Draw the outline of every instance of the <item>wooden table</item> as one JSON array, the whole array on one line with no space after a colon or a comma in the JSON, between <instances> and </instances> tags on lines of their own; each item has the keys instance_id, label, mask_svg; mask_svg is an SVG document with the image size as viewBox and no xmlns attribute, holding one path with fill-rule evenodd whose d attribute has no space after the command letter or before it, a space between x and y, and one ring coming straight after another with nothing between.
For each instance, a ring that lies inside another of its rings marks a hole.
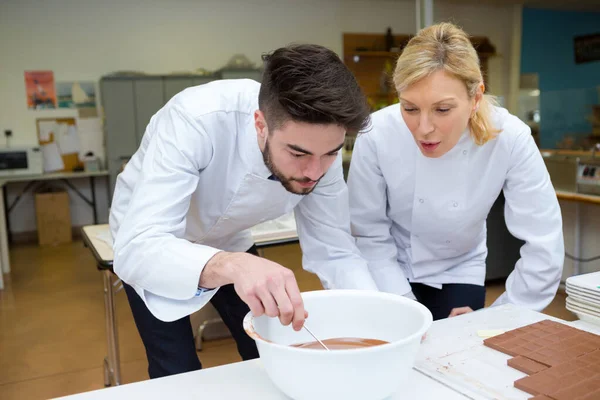
<instances>
[{"instance_id":1,"label":"wooden table","mask_svg":"<svg viewBox=\"0 0 600 400\"><path fill-rule=\"evenodd\" d=\"M0 202L0 290L4 288L3 278L2 273L6 274L10 273L10 266L9 245L10 233L9 214L19 202L24 194L45 182L52 181L61 181L74 193L84 200L91 207L93 214L94 224L98 224L97 211L97 203L95 187L95 177L106 177L108 187L108 171L95 171L83 172L66 172L25 175L4 176L0 178L0 187L2 190L2 198ZM15 182L27 182L27 184L10 204L8 204L7 195L7 185ZM91 199L83 195L71 182L71 180L85 178L90 181Z\"/></svg>"}]
</instances>

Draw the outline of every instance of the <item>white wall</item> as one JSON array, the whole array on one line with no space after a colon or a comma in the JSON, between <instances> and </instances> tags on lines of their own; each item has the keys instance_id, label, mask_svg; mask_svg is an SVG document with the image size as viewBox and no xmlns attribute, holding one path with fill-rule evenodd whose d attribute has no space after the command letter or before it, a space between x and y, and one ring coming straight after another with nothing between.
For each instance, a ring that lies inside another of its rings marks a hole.
<instances>
[{"instance_id":1,"label":"white wall","mask_svg":"<svg viewBox=\"0 0 600 400\"><path fill-rule=\"evenodd\" d=\"M23 0L1 0L0 8L0 145L4 144L3 130L13 129L11 144L33 144L37 142L35 122L36 118L51 116L75 116L75 110L28 111L26 107L23 71L29 69L49 69L54 71L55 80L98 80L102 75L119 70L138 70L150 73L165 73L199 68L216 69L224 65L234 53L242 53L258 64L261 53L292 42L313 42L327 46L342 54L342 32L384 32L389 25L397 33L415 33L415 1L389 0L161 0L141 1L129 0L49 0L45 1ZM499 7L478 5L445 4L440 1L434 1L434 21L451 20L459 24L471 34L488 36L501 56L490 61L490 85L494 94L508 96L512 31L512 6ZM12 232L35 231L32 196L25 196L10 216ZM75 226L91 223L91 212L85 203L75 196L71 196L72 219ZM100 221L106 221L107 194L102 184L97 193L100 203ZM9 202L14 198L21 185L14 185L9 192ZM89 197L90 193L86 180L77 184Z\"/></svg>"},{"instance_id":2,"label":"white wall","mask_svg":"<svg viewBox=\"0 0 600 400\"><path fill-rule=\"evenodd\" d=\"M4 145L4 129L13 130L11 145L28 145L37 143L35 120L42 117L76 116L76 111L66 110L27 111L23 72L29 69L53 69L55 80L92 80L97 82L102 75L119 70L137 70L149 73L165 73L202 68L213 70L222 67L234 53L242 53L258 64L262 53L292 42L312 42L327 46L342 54L342 32L384 32L388 25L397 33L411 33L415 31L414 2L390 0L246 0L156 0L143 2L132 0L53 0L43 1L25 0L1 0L0 8L0 145ZM15 232L34 231L33 196L25 196L11 214L11 230ZM91 211L81 199L71 196L73 226L92 223ZM99 185L97 194L100 201L100 221L107 220L107 197L105 184ZM12 185L9 191L9 203L14 199L22 185ZM83 180L76 185L90 197L88 182Z\"/></svg>"},{"instance_id":3,"label":"white wall","mask_svg":"<svg viewBox=\"0 0 600 400\"><path fill-rule=\"evenodd\" d=\"M510 90L511 52L512 36L514 27L513 20L513 7L509 5L503 6L448 3L440 1L434 1L434 22L448 21L456 23L472 36L486 36L496 48L497 56L489 59L489 71L488 84L490 93L504 98L505 103Z\"/></svg>"},{"instance_id":4,"label":"white wall","mask_svg":"<svg viewBox=\"0 0 600 400\"><path fill-rule=\"evenodd\" d=\"M64 111L33 112L26 110L23 77L24 69L52 69L56 80L98 80L101 75L118 70L139 70L150 73L162 73L200 68L217 69L224 65L234 53L245 53L253 62L259 62L261 53L295 41L320 43L341 53L342 43L342 32L351 30L381 32L389 25L397 32L414 32L414 7L412 2L390 1L352 1L236 0L220 1L216 0L134 1L49 0L44 2L29 0L3 0L0 4L0 50L2 57L0 88L0 130L11 129L15 132L14 144L35 142L35 118L47 115L69 115Z\"/></svg>"}]
</instances>

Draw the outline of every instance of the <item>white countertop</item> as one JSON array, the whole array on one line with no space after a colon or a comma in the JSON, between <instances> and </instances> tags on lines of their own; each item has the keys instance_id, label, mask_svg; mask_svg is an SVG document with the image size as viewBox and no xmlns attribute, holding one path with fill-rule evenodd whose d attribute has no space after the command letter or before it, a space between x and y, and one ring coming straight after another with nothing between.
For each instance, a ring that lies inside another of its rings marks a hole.
<instances>
[{"instance_id":1,"label":"white countertop","mask_svg":"<svg viewBox=\"0 0 600 400\"><path fill-rule=\"evenodd\" d=\"M514 380L526 375L507 366L506 361L509 356L483 346L483 339L477 335L477 330L492 329L509 330L545 319L556 319L549 316L509 305L488 308L458 317L434 322L421 349L415 366L409 378L411 385L389 400L410 399L427 400L482 399L486 398L509 399L528 399L532 396L513 387ZM71 400L135 399L205 399L234 400L242 399L281 400L287 399L270 381L263 369L260 360L251 360L158 379L150 380L64 397ZM600 332L600 327L579 321L569 322L558 320L572 326L596 333Z\"/></svg>"},{"instance_id":2,"label":"white countertop","mask_svg":"<svg viewBox=\"0 0 600 400\"><path fill-rule=\"evenodd\" d=\"M252 236L256 245L262 245L270 242L297 239L297 234L296 225L293 213L289 213L271 221L267 221L257 225L251 229ZM113 241L108 224L101 224L97 225L90 225L82 227L94 247L103 261L112 261L114 255L112 249Z\"/></svg>"},{"instance_id":3,"label":"white countertop","mask_svg":"<svg viewBox=\"0 0 600 400\"><path fill-rule=\"evenodd\" d=\"M259 360L252 360L167 377L128 384L84 393L63 398L75 400L119 400L124 399L162 400L170 398L174 400L196 400L200 399L223 400L285 400L289 399L273 385L264 371ZM465 397L437 382L412 369L410 380L413 384L400 394L388 400L412 399L453 400L465 400Z\"/></svg>"}]
</instances>

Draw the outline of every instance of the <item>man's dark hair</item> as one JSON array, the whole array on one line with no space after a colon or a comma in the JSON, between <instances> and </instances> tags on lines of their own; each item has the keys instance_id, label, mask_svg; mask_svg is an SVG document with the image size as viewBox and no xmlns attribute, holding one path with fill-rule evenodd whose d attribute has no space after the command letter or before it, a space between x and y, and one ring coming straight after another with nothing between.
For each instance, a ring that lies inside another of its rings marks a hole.
<instances>
[{"instance_id":1,"label":"man's dark hair","mask_svg":"<svg viewBox=\"0 0 600 400\"><path fill-rule=\"evenodd\" d=\"M336 124L344 127L349 135L354 135L366 128L369 123L370 110L365 96L352 73L334 52L319 45L302 44L283 47L263 56L264 68L259 96L259 108L264 114L270 130L278 129L286 122L290 120L301 122L319 124Z\"/></svg>"}]
</instances>

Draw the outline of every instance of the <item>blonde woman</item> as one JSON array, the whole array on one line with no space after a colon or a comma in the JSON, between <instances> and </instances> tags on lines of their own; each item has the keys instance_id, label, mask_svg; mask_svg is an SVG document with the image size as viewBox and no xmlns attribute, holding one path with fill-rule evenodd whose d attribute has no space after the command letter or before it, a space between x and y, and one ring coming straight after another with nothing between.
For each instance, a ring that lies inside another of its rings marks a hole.
<instances>
[{"instance_id":1,"label":"blonde woman","mask_svg":"<svg viewBox=\"0 0 600 400\"><path fill-rule=\"evenodd\" d=\"M561 211L545 165L526 124L496 105L485 93L478 56L465 32L448 22L422 29L408 44L395 66L394 81L401 105L393 105L372 114L372 130L358 137L355 144L348 179L353 233L380 290L416 298L430 309L435 319L462 314L484 307L486 263L486 216L502 190L506 199L505 221L511 233L525 242L520 251L521 256L506 282L506 290L493 305L511 303L542 311L551 301L556 293L562 273L564 254Z\"/></svg>"}]
</instances>

